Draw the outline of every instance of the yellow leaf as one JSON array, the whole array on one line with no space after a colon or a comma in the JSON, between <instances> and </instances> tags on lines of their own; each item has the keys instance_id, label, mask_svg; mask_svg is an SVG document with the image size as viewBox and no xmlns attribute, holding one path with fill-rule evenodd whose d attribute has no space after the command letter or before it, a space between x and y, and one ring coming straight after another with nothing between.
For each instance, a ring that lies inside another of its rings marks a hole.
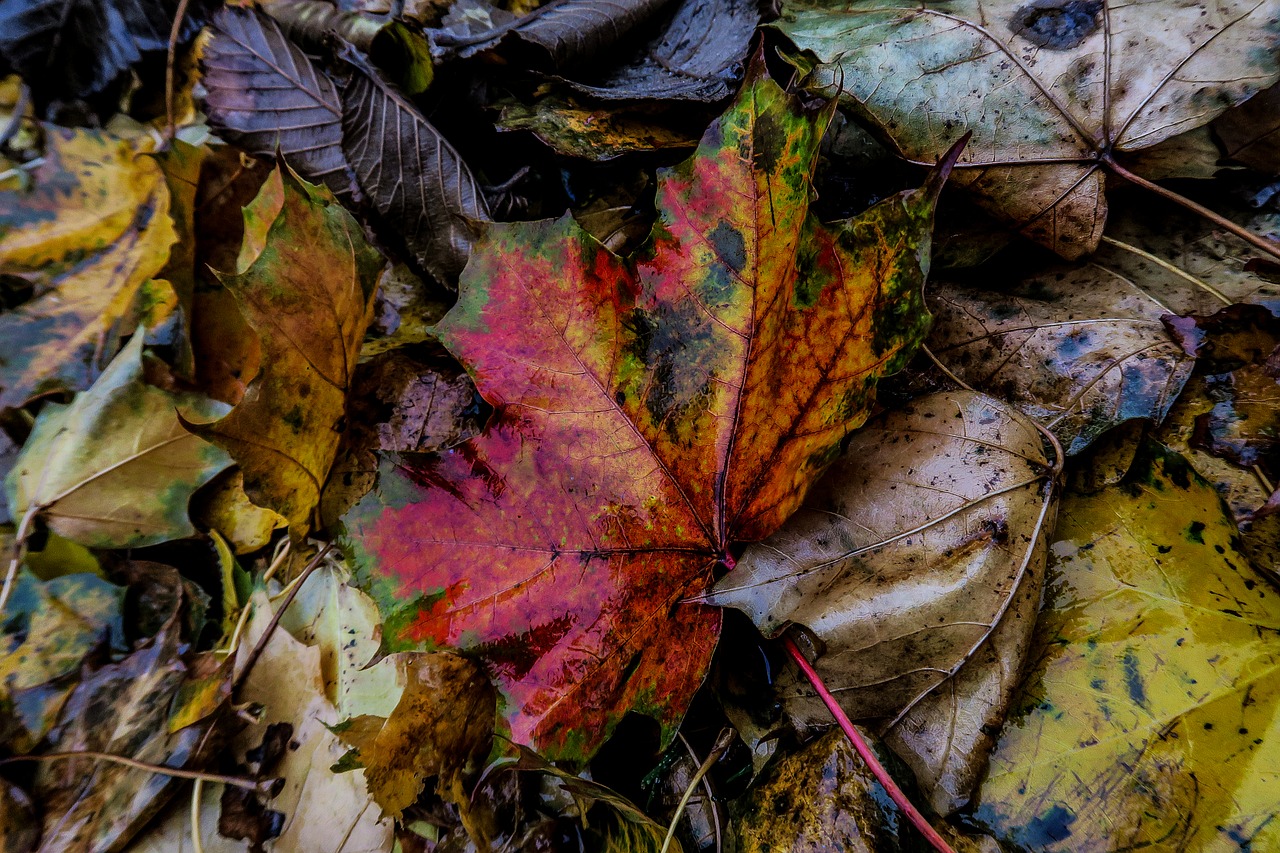
<instances>
[{"instance_id":1,"label":"yellow leaf","mask_svg":"<svg viewBox=\"0 0 1280 853\"><path fill-rule=\"evenodd\" d=\"M1180 457L1159 445L1147 444L1124 482L1093 495L1068 495L1062 502L1048 581L1049 596L1030 658L1037 661L1014 705L980 792L976 817L1005 842L1027 851L1055 851L1280 849L1280 714L1280 598L1239 551L1236 527L1215 490Z\"/></svg>"},{"instance_id":2,"label":"yellow leaf","mask_svg":"<svg viewBox=\"0 0 1280 853\"><path fill-rule=\"evenodd\" d=\"M30 173L34 188L26 192L17 176L0 183L0 267L34 287L30 301L0 316L0 408L21 405L33 396L50 391L87 388L102 365L114 354L119 337L132 331L137 322L135 302L139 287L163 268L176 237L169 215L169 194L159 165L125 142L99 132L48 126L44 162Z\"/></svg>"}]
</instances>

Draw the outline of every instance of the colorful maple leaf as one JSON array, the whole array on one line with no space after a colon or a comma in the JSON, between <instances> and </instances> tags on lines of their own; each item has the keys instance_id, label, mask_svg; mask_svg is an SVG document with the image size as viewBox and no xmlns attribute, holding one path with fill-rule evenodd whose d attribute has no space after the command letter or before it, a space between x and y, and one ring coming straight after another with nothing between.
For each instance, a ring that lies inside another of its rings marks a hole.
<instances>
[{"instance_id":1,"label":"colorful maple leaf","mask_svg":"<svg viewBox=\"0 0 1280 853\"><path fill-rule=\"evenodd\" d=\"M484 661L503 692L510 734L553 758L586 759L629 710L648 713L671 737L706 670L718 636L719 611L683 600L705 588L733 543L767 536L795 509L849 431L866 419L878 377L902 367L928 328L921 288L927 270L934 203L947 169L938 170L924 189L893 196L852 220L825 228L809 211L812 171L832 107L785 94L758 62L732 107L708 130L693 158L659 176L656 223L646 245L629 259L618 258L571 219L492 225L462 276L458 304L438 326L441 340L466 367L495 412L484 434L442 454L383 457L377 488L345 517L349 548L364 584L379 599L396 642L469 649Z\"/></svg>"}]
</instances>

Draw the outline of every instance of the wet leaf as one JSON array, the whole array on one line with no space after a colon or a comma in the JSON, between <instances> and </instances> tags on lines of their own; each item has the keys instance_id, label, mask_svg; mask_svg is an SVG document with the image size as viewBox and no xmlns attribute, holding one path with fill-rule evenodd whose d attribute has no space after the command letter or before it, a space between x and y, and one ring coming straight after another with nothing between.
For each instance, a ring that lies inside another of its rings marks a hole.
<instances>
[{"instance_id":1,"label":"wet leaf","mask_svg":"<svg viewBox=\"0 0 1280 853\"><path fill-rule=\"evenodd\" d=\"M854 853L886 853L905 849L902 825L886 794L840 731L834 730L775 762L745 797L733 804L728 849L737 853L766 853L785 849L797 853L842 850Z\"/></svg>"},{"instance_id":2,"label":"wet leaf","mask_svg":"<svg viewBox=\"0 0 1280 853\"><path fill-rule=\"evenodd\" d=\"M381 603L394 642L463 647L482 656L503 693L512 737L557 758L586 758L630 709L653 715L669 738L709 661L719 624L716 612L678 602L704 585L731 542L766 536L791 512L847 432L866 416L878 376L902 366L928 322L919 300L934 202L945 168L923 189L894 197L829 231L808 215L809 176L828 111L799 104L759 71L729 111L710 128L695 158L661 175L657 192L660 220L646 246L629 260L619 259L582 232L572 219L493 225L463 276L459 303L438 327L442 342L462 361L495 411L484 434L452 450L420 459L384 457L377 491L344 518L359 577Z\"/></svg>"},{"instance_id":3,"label":"wet leaf","mask_svg":"<svg viewBox=\"0 0 1280 853\"><path fill-rule=\"evenodd\" d=\"M497 52L518 62L535 64L540 67L560 69L603 57L625 34L654 15L668 0L555 0L518 19L508 15L496 15L491 28L474 33L448 28L428 32L434 52L443 61L470 57L482 53Z\"/></svg>"},{"instance_id":4,"label":"wet leaf","mask_svg":"<svg viewBox=\"0 0 1280 853\"><path fill-rule=\"evenodd\" d=\"M364 241L359 224L325 192L278 168L246 211L246 235L237 271L218 276L235 295L248 321L262 341L263 369L249 386L244 398L224 419L192 429L229 452L244 472L245 490L253 502L285 516L295 531L305 528L337 450L351 373L368 320L381 259Z\"/></svg>"},{"instance_id":5,"label":"wet leaf","mask_svg":"<svg viewBox=\"0 0 1280 853\"><path fill-rule=\"evenodd\" d=\"M347 58L353 63L350 77L343 91L343 145L359 184L386 222L393 224L400 239L421 268L450 287L466 264L479 223L489 220L487 205L474 177L455 149L382 74L347 52Z\"/></svg>"},{"instance_id":6,"label":"wet leaf","mask_svg":"<svg viewBox=\"0 0 1280 853\"><path fill-rule=\"evenodd\" d=\"M1280 840L1272 816L1280 805L1274 778L1280 737L1275 730L1280 664L1276 654L1280 617L1276 594L1236 549L1236 529L1215 491L1178 456L1148 443L1127 481L1096 495L1064 497L1051 560L1046 606L1030 658L1036 662L1002 734L980 793L976 817L1004 841L1031 850L1099 851L1146 846L1183 850L1270 848Z\"/></svg>"},{"instance_id":7,"label":"wet leaf","mask_svg":"<svg viewBox=\"0 0 1280 853\"><path fill-rule=\"evenodd\" d=\"M0 7L0 62L21 75L32 89L40 111L52 101L83 98L101 91L150 53L166 51L179 0L4 0ZM178 35L180 45L198 33L212 4L206 0L189 3Z\"/></svg>"},{"instance_id":8,"label":"wet leaf","mask_svg":"<svg viewBox=\"0 0 1280 853\"><path fill-rule=\"evenodd\" d=\"M0 641L0 739L9 749L27 753L50 732L75 684L75 674L92 651L104 646L109 652L122 653L126 648L122 615L125 589L92 575L70 575L41 583L26 571L20 571L6 610L5 636Z\"/></svg>"},{"instance_id":9,"label":"wet leaf","mask_svg":"<svg viewBox=\"0 0 1280 853\"><path fill-rule=\"evenodd\" d=\"M1107 265L1104 257L1080 266L1049 268L1000 291L970 288L944 281L932 284L927 302L936 319L928 347L949 370L972 387L1008 401L1055 433L1069 455L1078 455L1103 433L1133 419L1161 423L1193 370L1194 362L1168 335L1160 318L1170 310L1156 295Z\"/></svg>"},{"instance_id":10,"label":"wet leaf","mask_svg":"<svg viewBox=\"0 0 1280 853\"><path fill-rule=\"evenodd\" d=\"M218 11L211 22L215 35L202 56L203 82L207 92L204 102L211 126L224 138L254 154L274 159L278 152L301 176L324 184L340 196L351 194L352 184L342 147L342 104L333 81L287 38L276 21L255 9L227 6Z\"/></svg>"},{"instance_id":11,"label":"wet leaf","mask_svg":"<svg viewBox=\"0 0 1280 853\"><path fill-rule=\"evenodd\" d=\"M741 77L760 16L760 4L754 0L681 0L670 9L657 34L621 62L601 71L575 74L570 84L575 90L599 99L648 101L667 100L713 102L723 100L733 93Z\"/></svg>"},{"instance_id":12,"label":"wet leaf","mask_svg":"<svg viewBox=\"0 0 1280 853\"><path fill-rule=\"evenodd\" d=\"M169 215L169 195L160 166L130 145L103 133L48 127L44 162L30 172L35 188L24 192L16 178L8 177L0 184L0 268L33 287L32 299L0 316L0 408L19 406L38 394L87 388L114 354L120 338L137 328L136 304L142 284L163 269L176 236Z\"/></svg>"},{"instance_id":13,"label":"wet leaf","mask_svg":"<svg viewBox=\"0 0 1280 853\"><path fill-rule=\"evenodd\" d=\"M139 547L195 534L188 515L188 503L194 491L231 463L227 454L183 428L182 418L208 420L228 411L225 405L196 394L164 391L144 382L141 329L89 390L81 393L68 405L46 404L5 485L11 513L17 518L35 512L53 532L85 546L100 548Z\"/></svg>"},{"instance_id":14,"label":"wet leaf","mask_svg":"<svg viewBox=\"0 0 1280 853\"><path fill-rule=\"evenodd\" d=\"M469 765L486 757L492 743L497 697L484 671L465 658L449 653L441 652L416 656L405 663L406 682L394 711L384 720L369 715L351 720L355 727L342 737L356 747L370 792L384 812L399 820L404 810L418 799L430 778L438 778L437 788L442 795L465 796L460 773Z\"/></svg>"},{"instance_id":15,"label":"wet leaf","mask_svg":"<svg viewBox=\"0 0 1280 853\"><path fill-rule=\"evenodd\" d=\"M967 392L933 394L869 422L851 438L845 453L778 532L746 550L737 567L714 586L709 602L743 610L767 636L778 635L791 624L805 627L821 641L815 667L852 719L886 719L891 745L903 755L939 811L951 812L966 802L992 743L986 729L999 722L1017 684L1039 599L1048 533L1057 503L1040 433L1027 419L996 400ZM801 674L787 669L776 682L787 715L801 726L826 725L831 716Z\"/></svg>"},{"instance_id":16,"label":"wet leaf","mask_svg":"<svg viewBox=\"0 0 1280 853\"><path fill-rule=\"evenodd\" d=\"M595 161L605 161L634 152L696 147L697 138L662 124L659 117L639 111L628 112L583 105L571 100L548 95L530 106L517 101L503 105L497 126L506 131L528 131L559 154Z\"/></svg>"},{"instance_id":17,"label":"wet leaf","mask_svg":"<svg viewBox=\"0 0 1280 853\"><path fill-rule=\"evenodd\" d=\"M1269 175L1280 175L1280 86L1272 86L1237 107L1225 112L1214 121L1212 128L1224 145L1226 159L1238 162Z\"/></svg>"},{"instance_id":18,"label":"wet leaf","mask_svg":"<svg viewBox=\"0 0 1280 853\"><path fill-rule=\"evenodd\" d=\"M51 748L60 751L94 750L156 764L197 769L207 762L215 742L208 738L207 725L195 725L169 735L166 724L171 704L188 673L179 656L179 619L176 611L156 636L119 663L107 665L86 674L68 700L56 730L51 735ZM39 764L33 791L43 807L42 850L103 850L123 845L179 787L181 780L112 763L77 758Z\"/></svg>"},{"instance_id":19,"label":"wet leaf","mask_svg":"<svg viewBox=\"0 0 1280 853\"><path fill-rule=\"evenodd\" d=\"M1275 26L1280 10L1274 0L1254 4L1220 0L1205 4L1156 3L1120 4L1108 0L961 2L926 7L889 0L864 0L849 5L808 0L786 6L779 28L803 49L813 51L826 65L817 70L818 83L835 88L906 158L931 163L967 130L974 134L956 173L956 183L968 187L983 207L1069 260L1095 250L1108 215L1102 167L1112 153L1136 152L1199 126L1280 78L1280 35Z\"/></svg>"}]
</instances>

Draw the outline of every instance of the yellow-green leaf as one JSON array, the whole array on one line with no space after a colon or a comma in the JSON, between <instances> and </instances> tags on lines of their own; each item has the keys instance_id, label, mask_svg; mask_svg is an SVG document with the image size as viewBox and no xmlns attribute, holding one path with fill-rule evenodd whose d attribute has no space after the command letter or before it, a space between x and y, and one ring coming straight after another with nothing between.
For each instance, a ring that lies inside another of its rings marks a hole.
<instances>
[{"instance_id":1,"label":"yellow-green leaf","mask_svg":"<svg viewBox=\"0 0 1280 853\"><path fill-rule=\"evenodd\" d=\"M1048 599L1030 659L1037 661L1010 716L979 794L978 818L1005 842L1027 851L1178 850L1280 850L1280 715L1280 595L1252 569L1238 547L1237 529L1215 490L1178 455L1148 443L1125 480L1094 495L1064 497L1050 566Z\"/></svg>"},{"instance_id":2,"label":"yellow-green leaf","mask_svg":"<svg viewBox=\"0 0 1280 853\"><path fill-rule=\"evenodd\" d=\"M88 391L81 394L69 405L46 405L4 486L14 518L21 518L29 511L38 512L52 531L84 546L104 548L140 547L194 534L188 515L188 501L194 491L231 463L227 454L184 429L179 415L206 421L226 411L226 405L195 394L165 391L143 382L142 337L139 332Z\"/></svg>"},{"instance_id":3,"label":"yellow-green leaf","mask_svg":"<svg viewBox=\"0 0 1280 853\"><path fill-rule=\"evenodd\" d=\"M29 173L34 188L25 191L19 176L0 181L0 269L31 284L34 296L24 304L0 316L0 408L21 405L35 395L54 390L86 388L115 351L119 337L132 331L137 322L135 302L139 287L164 267L176 236L169 214L170 199L163 172L156 162L126 142L100 132L48 127L44 162Z\"/></svg>"}]
</instances>

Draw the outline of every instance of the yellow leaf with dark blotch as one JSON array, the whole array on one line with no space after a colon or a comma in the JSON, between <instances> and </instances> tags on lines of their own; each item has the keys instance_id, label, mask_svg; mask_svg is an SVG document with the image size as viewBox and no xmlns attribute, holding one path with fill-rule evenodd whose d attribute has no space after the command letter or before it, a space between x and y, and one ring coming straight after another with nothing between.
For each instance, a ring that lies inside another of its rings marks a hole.
<instances>
[{"instance_id":1,"label":"yellow leaf with dark blotch","mask_svg":"<svg viewBox=\"0 0 1280 853\"><path fill-rule=\"evenodd\" d=\"M181 310L182 329L177 342L177 370L185 378L193 378L195 367L191 344L191 322L195 288L196 260L195 207L202 166L211 151L207 146L197 147L175 139L167 150L155 157L163 171L170 196L171 218L177 238L164 269L159 273L172 287Z\"/></svg>"},{"instance_id":2,"label":"yellow leaf with dark blotch","mask_svg":"<svg viewBox=\"0 0 1280 853\"><path fill-rule=\"evenodd\" d=\"M29 173L35 188L22 190L17 177L0 182L0 269L32 285L34 297L17 308L0 315L0 408L21 405L35 395L57 390L86 388L115 351L119 337L132 331L138 319L132 313L139 285L163 269L176 235L169 216L170 199L162 171L153 158L141 154L125 142L99 132L48 127L44 161Z\"/></svg>"},{"instance_id":3,"label":"yellow leaf with dark blotch","mask_svg":"<svg viewBox=\"0 0 1280 853\"><path fill-rule=\"evenodd\" d=\"M469 762L485 757L492 739L496 710L496 693L483 671L474 663L456 654L442 653L405 653L408 678L398 704L377 733L357 746L371 795L385 812L397 818L418 798L430 777L439 777L440 792L449 792Z\"/></svg>"},{"instance_id":4,"label":"yellow leaf with dark blotch","mask_svg":"<svg viewBox=\"0 0 1280 853\"><path fill-rule=\"evenodd\" d=\"M336 452L351 374L371 312L374 289L382 263L377 253L365 243L359 223L335 202L331 194L277 168L245 212L245 232L237 272L219 276L236 296L248 321L261 339L264 366L234 410L219 422L193 429L228 451L244 472L245 491L253 502L285 516L295 533L305 530Z\"/></svg>"},{"instance_id":5,"label":"yellow leaf with dark blotch","mask_svg":"<svg viewBox=\"0 0 1280 853\"><path fill-rule=\"evenodd\" d=\"M36 511L52 531L88 547L109 548L140 547L190 535L196 532L188 517L188 502L194 491L231 463L224 452L183 428L181 417L208 419L227 411L225 405L196 394L169 392L143 382L142 335L140 330L90 389L78 395L70 405L46 405L4 486L14 518Z\"/></svg>"},{"instance_id":6,"label":"yellow leaf with dark blotch","mask_svg":"<svg viewBox=\"0 0 1280 853\"><path fill-rule=\"evenodd\" d=\"M933 394L870 421L852 437L844 454L810 493L803 508L764 542L749 546L735 569L718 583L709 601L744 610L764 633L777 634L791 624L802 625L823 641L815 666L851 718L888 720L889 744L903 756L939 812L950 812L966 803L993 742L987 731L1000 722L1018 681L1039 600L1047 535L1056 511L1056 493L1041 434L1028 419L995 399L965 391ZM827 725L831 715L804 678L790 667L779 673L777 685L786 715L802 726Z\"/></svg>"},{"instance_id":7,"label":"yellow leaf with dark blotch","mask_svg":"<svg viewBox=\"0 0 1280 853\"><path fill-rule=\"evenodd\" d=\"M1280 785L1280 597L1239 551L1236 528L1215 490L1179 456L1149 441L1124 482L1092 496L1069 494L1063 500L1048 576L1046 603L1029 657L1036 662L1014 704L978 796L976 818L1009 846L1024 850L1085 852L1139 849L1185 851L1280 849Z\"/></svg>"}]
</instances>

